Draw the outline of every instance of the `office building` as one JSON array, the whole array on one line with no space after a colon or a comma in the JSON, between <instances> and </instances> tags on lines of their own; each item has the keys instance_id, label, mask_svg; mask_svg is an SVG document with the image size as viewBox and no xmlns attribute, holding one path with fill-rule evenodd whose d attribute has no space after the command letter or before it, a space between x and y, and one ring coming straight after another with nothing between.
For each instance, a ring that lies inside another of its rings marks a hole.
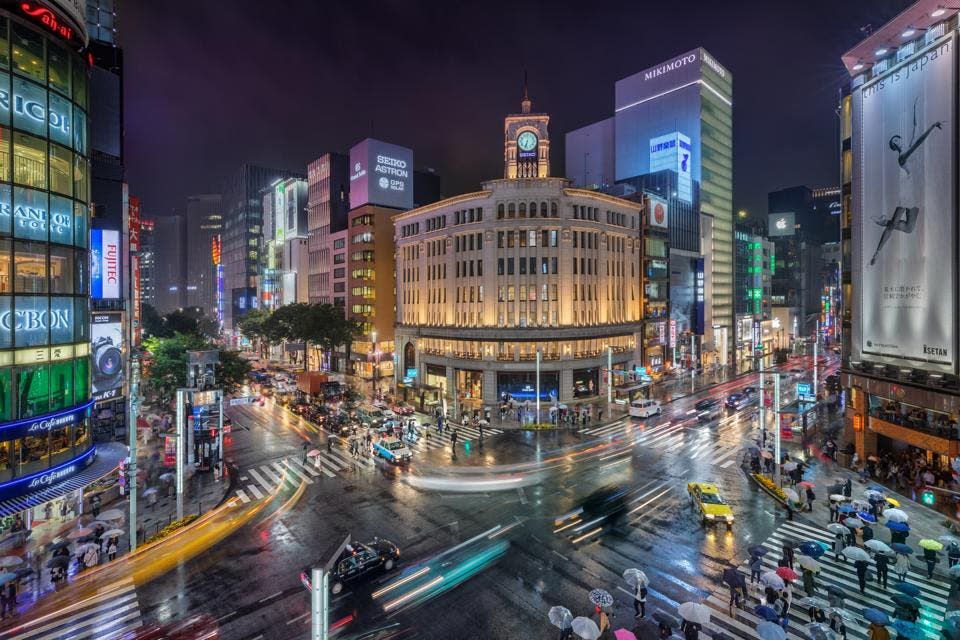
<instances>
[{"instance_id":1,"label":"office building","mask_svg":"<svg viewBox=\"0 0 960 640\"><path fill-rule=\"evenodd\" d=\"M841 57L852 79L840 102L842 191L841 240L843 302L841 383L846 391L844 407L845 438L864 461L877 454L907 452L915 459L921 457L935 471L951 471L960 451L958 370L957 179L957 10L934 0L920 0L876 30Z\"/></svg>"},{"instance_id":2,"label":"office building","mask_svg":"<svg viewBox=\"0 0 960 640\"><path fill-rule=\"evenodd\" d=\"M155 288L154 305L159 314L165 314L185 307L186 241L185 219L181 214L154 217L154 261L152 271L153 284Z\"/></svg>"},{"instance_id":3,"label":"office building","mask_svg":"<svg viewBox=\"0 0 960 640\"><path fill-rule=\"evenodd\" d=\"M695 305L683 303L670 313L679 324L688 327L689 339L702 363L730 364L734 349L734 283L732 178L732 74L700 47L616 82L612 117L566 134L566 168L574 186L595 189L627 198L635 194L650 194L665 200L670 212L671 273L681 293L698 286L692 283L699 269L704 269L701 289L705 296L702 322L695 314ZM705 228L710 232L702 243Z\"/></svg>"},{"instance_id":4,"label":"office building","mask_svg":"<svg viewBox=\"0 0 960 640\"><path fill-rule=\"evenodd\" d=\"M90 299L119 299L121 249L119 232L90 230L90 108L91 72L88 65L85 15L75 2L49 0L42 16L28 3L5 3L0 10L0 57L9 72L2 75L0 92L14 97L0 115L9 146L0 167L0 422L0 517L19 516L28 530L35 520L43 520L46 502L58 514L62 504L75 511L85 487L113 470L127 448L93 441L91 410L95 389L117 389L122 368L122 337L118 315L90 313ZM48 25L52 16L62 28L53 31ZM34 107L19 109L21 97Z\"/></svg>"},{"instance_id":5,"label":"office building","mask_svg":"<svg viewBox=\"0 0 960 640\"><path fill-rule=\"evenodd\" d=\"M236 319L258 305L258 280L260 275L263 213L262 208L263 192L278 180L290 177L302 177L285 170L265 168L246 162L226 180L222 193L223 221L222 243L224 314L224 330L232 334Z\"/></svg>"},{"instance_id":6,"label":"office building","mask_svg":"<svg viewBox=\"0 0 960 640\"><path fill-rule=\"evenodd\" d=\"M332 246L330 236L346 229L349 206L349 158L345 155L331 152L325 154L308 165L307 183L308 197L308 296L310 302L332 303L331 273L332 267Z\"/></svg>"},{"instance_id":7,"label":"office building","mask_svg":"<svg viewBox=\"0 0 960 640\"><path fill-rule=\"evenodd\" d=\"M764 358L764 366L773 364L772 357L773 345L771 299L772 269L774 265L774 245L766 237L761 227L738 222L735 228L735 301L736 327L736 362L739 373L758 369L758 358Z\"/></svg>"},{"instance_id":8,"label":"office building","mask_svg":"<svg viewBox=\"0 0 960 640\"><path fill-rule=\"evenodd\" d=\"M141 305L149 305L156 308L156 277L155 272L157 255L156 250L156 231L154 218L141 215L140 234L140 269L141 291Z\"/></svg>"},{"instance_id":9,"label":"office building","mask_svg":"<svg viewBox=\"0 0 960 640\"><path fill-rule=\"evenodd\" d=\"M185 211L186 250L185 291L185 306L200 308L209 318L217 318L217 266L214 260L214 253L223 229L222 200L220 194L204 194L188 196Z\"/></svg>"},{"instance_id":10,"label":"office building","mask_svg":"<svg viewBox=\"0 0 960 640\"><path fill-rule=\"evenodd\" d=\"M262 261L258 289L261 306L272 310L280 306L297 302L308 302L308 239L307 232L308 211L307 192L308 184L306 180L295 178L275 181L263 194L262 248L261 253Z\"/></svg>"},{"instance_id":11,"label":"office building","mask_svg":"<svg viewBox=\"0 0 960 640\"><path fill-rule=\"evenodd\" d=\"M453 409L493 407L503 398L535 401L538 381L541 401L566 401L600 394L608 378L600 372L609 362L620 372L639 362L643 314L643 264L641 205L593 191L572 188L568 179L550 177L550 156L540 142L548 139L546 115L533 112L525 94L520 113L505 118L504 165L506 178L484 182L479 190L393 216L396 247L396 341L398 386L409 401L453 405ZM660 259L659 272L665 271L665 240L649 247L650 258Z\"/></svg>"}]
</instances>

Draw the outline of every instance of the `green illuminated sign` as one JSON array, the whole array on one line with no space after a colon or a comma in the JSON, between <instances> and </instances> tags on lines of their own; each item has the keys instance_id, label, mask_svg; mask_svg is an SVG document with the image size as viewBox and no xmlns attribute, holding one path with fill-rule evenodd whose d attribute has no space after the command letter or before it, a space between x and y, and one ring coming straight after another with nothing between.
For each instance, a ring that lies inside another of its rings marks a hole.
<instances>
[{"instance_id":1,"label":"green illuminated sign","mask_svg":"<svg viewBox=\"0 0 960 640\"><path fill-rule=\"evenodd\" d=\"M921 500L922 504L929 506L933 506L935 503L935 496L934 492L930 491L924 491L921 496Z\"/></svg>"}]
</instances>

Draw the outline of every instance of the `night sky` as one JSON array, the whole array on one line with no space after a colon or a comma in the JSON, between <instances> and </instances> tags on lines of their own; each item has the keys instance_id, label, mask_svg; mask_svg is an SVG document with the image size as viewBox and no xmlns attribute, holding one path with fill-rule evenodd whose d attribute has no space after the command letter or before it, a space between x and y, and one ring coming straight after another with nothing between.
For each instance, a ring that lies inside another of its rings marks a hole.
<instances>
[{"instance_id":1,"label":"night sky","mask_svg":"<svg viewBox=\"0 0 960 640\"><path fill-rule=\"evenodd\" d=\"M519 109L524 68L528 71L533 110L551 113L552 174L564 175L564 133L612 114L614 81L702 45L734 76L734 206L765 215L767 191L794 185L838 185L838 89L848 77L838 57L861 39L863 25L879 26L911 3L905 0L713 1L502 3L388 1L378 2L208 0L196 3L125 0L120 9L120 36L125 52L126 163L130 192L141 196L146 214L163 215L183 206L188 194L219 192L222 179L245 160L306 173L306 164L328 150L344 152L367 135L413 148L417 168L431 167L441 174L445 196L477 189L480 180L502 177L502 117Z\"/></svg>"}]
</instances>

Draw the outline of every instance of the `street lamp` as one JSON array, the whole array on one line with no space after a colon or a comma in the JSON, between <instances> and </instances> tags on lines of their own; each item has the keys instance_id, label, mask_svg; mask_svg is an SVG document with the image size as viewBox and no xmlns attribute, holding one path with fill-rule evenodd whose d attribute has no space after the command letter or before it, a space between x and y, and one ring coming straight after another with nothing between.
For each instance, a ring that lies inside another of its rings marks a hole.
<instances>
[{"instance_id":1,"label":"street lamp","mask_svg":"<svg viewBox=\"0 0 960 640\"><path fill-rule=\"evenodd\" d=\"M376 399L376 386L377 384L379 352L377 348L377 332L374 328L371 332L371 351L374 358L373 372L371 377L372 381L372 397Z\"/></svg>"}]
</instances>

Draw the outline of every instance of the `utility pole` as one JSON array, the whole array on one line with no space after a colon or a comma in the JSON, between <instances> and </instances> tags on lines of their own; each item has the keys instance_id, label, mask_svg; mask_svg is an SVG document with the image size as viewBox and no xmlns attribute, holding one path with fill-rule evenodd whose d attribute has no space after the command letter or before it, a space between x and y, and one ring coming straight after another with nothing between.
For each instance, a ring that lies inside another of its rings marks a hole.
<instances>
[{"instance_id":1,"label":"utility pole","mask_svg":"<svg viewBox=\"0 0 960 640\"><path fill-rule=\"evenodd\" d=\"M774 393L774 404L773 408L774 412L775 444L775 480L777 487L781 486L781 438L780 399L781 375L777 374L775 378Z\"/></svg>"},{"instance_id":2,"label":"utility pole","mask_svg":"<svg viewBox=\"0 0 960 640\"><path fill-rule=\"evenodd\" d=\"M610 406L612 403L613 377L612 360L612 346L608 344L607 349L608 353L607 364L607 398L608 408L607 406L608 416L610 413Z\"/></svg>"},{"instance_id":3,"label":"utility pole","mask_svg":"<svg viewBox=\"0 0 960 640\"><path fill-rule=\"evenodd\" d=\"M537 347L536 352L536 421L539 425L540 420L541 402L540 377L541 363L542 356L540 347Z\"/></svg>"},{"instance_id":4,"label":"utility pole","mask_svg":"<svg viewBox=\"0 0 960 640\"><path fill-rule=\"evenodd\" d=\"M760 369L759 386L759 417L761 429L761 440L762 446L766 446L766 428L765 387L764 358L761 354L759 365Z\"/></svg>"},{"instance_id":5,"label":"utility pole","mask_svg":"<svg viewBox=\"0 0 960 640\"><path fill-rule=\"evenodd\" d=\"M339 559L345 548L350 544L351 537L349 534L323 567L312 567L311 572L311 640L329 640L329 575L334 565Z\"/></svg>"},{"instance_id":6,"label":"utility pole","mask_svg":"<svg viewBox=\"0 0 960 640\"><path fill-rule=\"evenodd\" d=\"M176 394L176 473L175 475L176 491L177 520L184 518L184 454L186 423L185 408L187 397L190 389L184 388L178 388Z\"/></svg>"},{"instance_id":7,"label":"utility pole","mask_svg":"<svg viewBox=\"0 0 960 640\"><path fill-rule=\"evenodd\" d=\"M129 463L126 467L131 478L127 483L129 491L129 544L131 552L135 551L138 543L137 534L137 498L138 494L137 471L137 457L138 433L137 426L140 400L139 396L140 366L139 355L132 354L129 361L130 365L129 395L128 406L128 431Z\"/></svg>"}]
</instances>

